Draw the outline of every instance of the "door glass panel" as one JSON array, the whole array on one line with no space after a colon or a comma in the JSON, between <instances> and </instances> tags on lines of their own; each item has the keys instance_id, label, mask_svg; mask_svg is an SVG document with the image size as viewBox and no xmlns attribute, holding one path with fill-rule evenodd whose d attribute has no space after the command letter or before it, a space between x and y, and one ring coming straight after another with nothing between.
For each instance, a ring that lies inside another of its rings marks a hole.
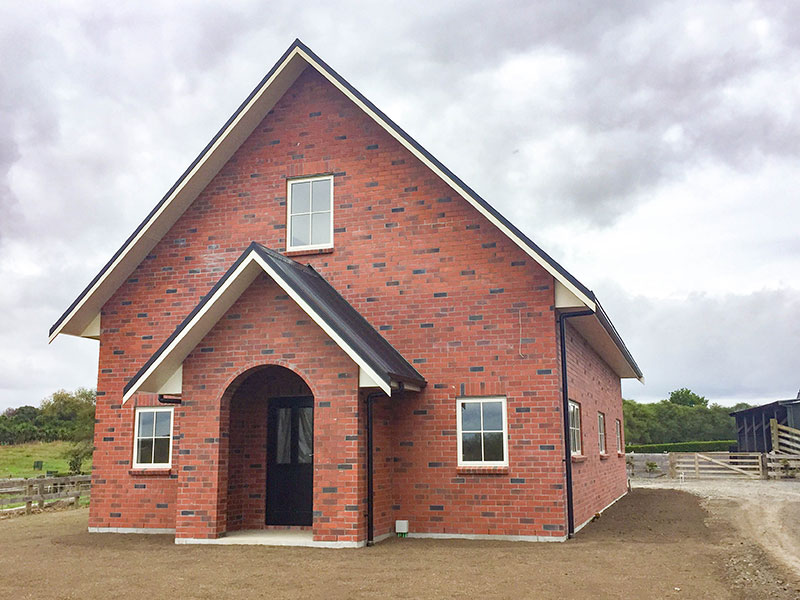
<instances>
[{"instance_id":1,"label":"door glass panel","mask_svg":"<svg viewBox=\"0 0 800 600\"><path fill-rule=\"evenodd\" d=\"M305 213L309 212L310 206L310 182L292 184L291 210L292 214Z\"/></svg>"},{"instance_id":2,"label":"door glass panel","mask_svg":"<svg viewBox=\"0 0 800 600\"><path fill-rule=\"evenodd\" d=\"M276 441L276 464L289 464L291 461L291 408L280 408L277 412Z\"/></svg>"},{"instance_id":3,"label":"door glass panel","mask_svg":"<svg viewBox=\"0 0 800 600\"><path fill-rule=\"evenodd\" d=\"M302 407L298 409L298 459L298 463L313 463L313 408L309 407Z\"/></svg>"}]
</instances>

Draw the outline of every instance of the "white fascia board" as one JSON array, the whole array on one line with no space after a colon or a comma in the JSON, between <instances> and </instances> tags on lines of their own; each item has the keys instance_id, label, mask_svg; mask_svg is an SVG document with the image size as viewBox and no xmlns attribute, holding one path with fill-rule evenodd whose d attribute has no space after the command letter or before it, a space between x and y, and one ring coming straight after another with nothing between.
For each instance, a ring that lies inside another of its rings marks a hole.
<instances>
[{"instance_id":1,"label":"white fascia board","mask_svg":"<svg viewBox=\"0 0 800 600\"><path fill-rule=\"evenodd\" d=\"M504 224L493 215L456 182L419 151L369 107L332 76L306 53L299 49L295 49L299 54L334 86L338 89L416 157L483 215L557 280L579 298L589 309L596 310L595 303L565 277L547 261L537 253Z\"/></svg>"},{"instance_id":2,"label":"white fascia board","mask_svg":"<svg viewBox=\"0 0 800 600\"><path fill-rule=\"evenodd\" d=\"M254 252L252 255L254 259L270 276L300 307L337 344L365 373L374 382L389 396L391 396L391 388L390 383L383 380L363 359L356 351L352 348L326 323L322 317L318 314L301 298L297 292L293 289L259 256Z\"/></svg>"},{"instance_id":3,"label":"white fascia board","mask_svg":"<svg viewBox=\"0 0 800 600\"><path fill-rule=\"evenodd\" d=\"M51 343L60 333L79 335L87 323L77 323L78 327L69 327L86 308L98 312L129 275L148 254L208 184L232 155L294 82L307 65L298 58L299 50L295 49L259 89L247 105L237 116L164 202L115 260L48 338ZM101 293L106 284L111 288L111 292ZM260 111L251 110L260 104Z\"/></svg>"},{"instance_id":4,"label":"white fascia board","mask_svg":"<svg viewBox=\"0 0 800 600\"><path fill-rule=\"evenodd\" d=\"M390 382L384 381L321 317L253 250L202 308L139 379L137 383L124 394L123 403L139 391L159 392L173 378L185 359L262 271L267 273L297 304L359 367L361 371L388 395L392 395Z\"/></svg>"}]
</instances>

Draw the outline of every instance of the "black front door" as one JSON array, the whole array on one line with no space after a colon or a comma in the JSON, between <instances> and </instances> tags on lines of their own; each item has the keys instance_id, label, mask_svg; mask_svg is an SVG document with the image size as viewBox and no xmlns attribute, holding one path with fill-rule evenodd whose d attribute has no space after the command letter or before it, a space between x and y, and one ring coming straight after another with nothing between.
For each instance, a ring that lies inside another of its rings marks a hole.
<instances>
[{"instance_id":1,"label":"black front door","mask_svg":"<svg viewBox=\"0 0 800 600\"><path fill-rule=\"evenodd\" d=\"M266 525L312 525L313 485L313 397L298 397L270 399L268 419L268 457Z\"/></svg>"}]
</instances>

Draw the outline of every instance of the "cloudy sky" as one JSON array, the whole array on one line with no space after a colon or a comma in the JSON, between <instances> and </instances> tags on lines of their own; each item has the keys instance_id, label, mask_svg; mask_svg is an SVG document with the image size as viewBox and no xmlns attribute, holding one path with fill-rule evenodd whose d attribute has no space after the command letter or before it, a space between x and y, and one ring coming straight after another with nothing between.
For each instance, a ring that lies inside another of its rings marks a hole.
<instances>
[{"instance_id":1,"label":"cloudy sky","mask_svg":"<svg viewBox=\"0 0 800 600\"><path fill-rule=\"evenodd\" d=\"M657 400L684 385L720 403L771 401L796 396L800 380L800 9L785 2L688 1L416 2L391 2L205 2L117 3L5 2L0 11L0 408L37 403L56 389L96 385L97 342L64 336L47 345L48 328L97 272L293 40L298 37L598 294L648 378L646 385L626 381L623 395L643 401Z\"/></svg>"}]
</instances>

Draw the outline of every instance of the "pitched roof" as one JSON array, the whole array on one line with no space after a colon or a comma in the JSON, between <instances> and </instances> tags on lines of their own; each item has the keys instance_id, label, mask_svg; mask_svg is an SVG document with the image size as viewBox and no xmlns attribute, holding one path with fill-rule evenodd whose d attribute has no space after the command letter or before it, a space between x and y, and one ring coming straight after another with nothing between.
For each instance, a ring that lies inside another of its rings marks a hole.
<instances>
[{"instance_id":1,"label":"pitched roof","mask_svg":"<svg viewBox=\"0 0 800 600\"><path fill-rule=\"evenodd\" d=\"M138 391L156 392L167 382L189 354L261 272L266 273L350 356L378 387L391 395L391 389L401 383L423 388L426 384L424 377L351 305L316 271L257 243L253 242L138 372L125 386L123 397L125 401Z\"/></svg>"},{"instance_id":2,"label":"pitched roof","mask_svg":"<svg viewBox=\"0 0 800 600\"><path fill-rule=\"evenodd\" d=\"M499 229L548 272L586 307L596 312L601 312L594 293L585 286L410 136L299 40L295 40L283 55L123 245L50 329L50 342L60 333L83 336L105 303L205 187L272 108L305 68L314 68ZM624 376L642 377L641 372L621 338L606 318L597 318L627 365Z\"/></svg>"}]
</instances>

